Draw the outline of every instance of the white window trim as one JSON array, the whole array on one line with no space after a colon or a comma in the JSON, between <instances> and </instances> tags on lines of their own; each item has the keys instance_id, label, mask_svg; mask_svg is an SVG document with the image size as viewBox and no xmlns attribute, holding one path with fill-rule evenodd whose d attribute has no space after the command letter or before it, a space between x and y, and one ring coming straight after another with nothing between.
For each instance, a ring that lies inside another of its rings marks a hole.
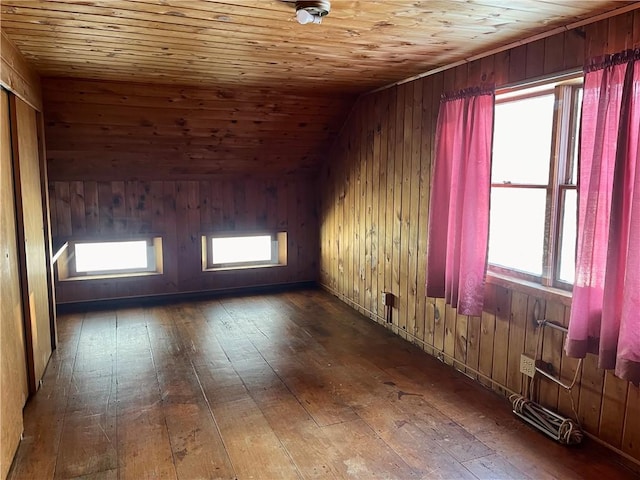
<instances>
[{"instance_id":1,"label":"white window trim","mask_svg":"<svg viewBox=\"0 0 640 480\"><path fill-rule=\"evenodd\" d=\"M287 232L283 231L278 232L264 231L240 232L235 231L231 232L219 232L204 234L201 236L202 246L202 270L210 272L247 269L260 268L279 267L287 265ZM212 246L212 242L214 238L247 237L255 237L258 236L271 236L272 250L271 259L264 261L256 261L225 263L213 263Z\"/></svg>"},{"instance_id":2,"label":"white window trim","mask_svg":"<svg viewBox=\"0 0 640 480\"><path fill-rule=\"evenodd\" d=\"M545 227L546 233L544 241L544 256L541 276L519 271L516 269L489 263L488 268L488 274L503 278L510 278L515 282L521 281L530 284L539 284L542 288L553 289L571 290L573 285L559 280L558 276L560 268L559 250L561 241L561 201L560 196L563 189L568 188L561 178L561 170L566 169L566 155L571 145L567 146L567 130L560 128L555 118L550 165L550 180L548 186L548 195L552 196L549 225ZM537 95L561 88L560 95L566 95L569 91L573 92L573 87L583 83L583 74L579 71L574 71L549 78L542 78L516 85L506 86L496 90L496 103L503 101L511 101L531 95ZM573 122L575 111L572 107L569 114L565 108L561 114L572 116L566 121ZM576 169L579 164L576 158ZM576 129L579 133L579 124Z\"/></svg>"},{"instance_id":3,"label":"white window trim","mask_svg":"<svg viewBox=\"0 0 640 480\"><path fill-rule=\"evenodd\" d=\"M135 236L125 238L121 237L115 238L92 238L72 239L68 240L68 247L61 254L56 263L58 280L63 281L89 280L157 275L163 274L163 260L162 237L158 236ZM75 254L75 245L87 243L104 243L127 242L130 241L146 241L147 245L147 267L138 269L121 269L80 272L76 271Z\"/></svg>"}]
</instances>

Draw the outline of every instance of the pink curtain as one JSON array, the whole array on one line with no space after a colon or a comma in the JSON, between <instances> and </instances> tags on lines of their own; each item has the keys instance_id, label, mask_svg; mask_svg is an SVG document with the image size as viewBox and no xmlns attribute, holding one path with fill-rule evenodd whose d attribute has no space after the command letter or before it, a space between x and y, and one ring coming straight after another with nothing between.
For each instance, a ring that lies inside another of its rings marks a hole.
<instances>
[{"instance_id":1,"label":"pink curtain","mask_svg":"<svg viewBox=\"0 0 640 480\"><path fill-rule=\"evenodd\" d=\"M606 57L590 64L586 70L582 114L579 188L577 263L571 313L566 348L568 354L575 357L584 357L587 352L599 354L599 368L614 369L616 376L638 384L640 380L640 164L639 151L640 129L640 49Z\"/></svg>"},{"instance_id":2,"label":"pink curtain","mask_svg":"<svg viewBox=\"0 0 640 480\"><path fill-rule=\"evenodd\" d=\"M469 89L442 99L439 111L436 134L436 155L432 182L429 215L427 265L427 295L433 297L443 297L463 315L478 315L482 313L487 257L489 219L491 150L493 128L494 92Z\"/></svg>"}]
</instances>

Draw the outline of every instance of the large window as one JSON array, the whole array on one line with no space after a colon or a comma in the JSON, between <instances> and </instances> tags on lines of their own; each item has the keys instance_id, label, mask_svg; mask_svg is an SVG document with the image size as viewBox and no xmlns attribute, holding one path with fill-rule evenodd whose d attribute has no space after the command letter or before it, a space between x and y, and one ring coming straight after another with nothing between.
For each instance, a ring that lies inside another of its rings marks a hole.
<instances>
[{"instance_id":1,"label":"large window","mask_svg":"<svg viewBox=\"0 0 640 480\"><path fill-rule=\"evenodd\" d=\"M92 241L70 241L68 247L57 263L59 279L63 280L87 278L139 275L162 273L162 243L160 237L145 239Z\"/></svg>"},{"instance_id":2,"label":"large window","mask_svg":"<svg viewBox=\"0 0 640 480\"><path fill-rule=\"evenodd\" d=\"M239 268L247 268L280 265L286 265L287 261L286 249L287 243L286 231L277 233L252 233L240 235L236 233L203 235L202 240L202 258L203 270L219 270Z\"/></svg>"},{"instance_id":3,"label":"large window","mask_svg":"<svg viewBox=\"0 0 640 480\"><path fill-rule=\"evenodd\" d=\"M569 288L573 282L575 264L578 130L582 90L578 79L549 83L531 88L497 93L496 99L493 148L489 254L490 270L540 282L544 285Z\"/></svg>"}]
</instances>

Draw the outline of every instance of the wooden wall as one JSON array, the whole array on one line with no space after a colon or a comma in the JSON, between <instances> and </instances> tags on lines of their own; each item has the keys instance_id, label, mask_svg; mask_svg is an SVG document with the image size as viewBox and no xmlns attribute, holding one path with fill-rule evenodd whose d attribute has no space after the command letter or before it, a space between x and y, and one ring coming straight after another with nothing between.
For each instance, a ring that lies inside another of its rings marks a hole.
<instances>
[{"instance_id":1,"label":"wooden wall","mask_svg":"<svg viewBox=\"0 0 640 480\"><path fill-rule=\"evenodd\" d=\"M0 118L2 133L0 181L1 186L0 223L0 268L2 283L0 299L0 369L1 373L0 398L0 478L6 477L23 430L23 409L28 394L36 391L46 368L54 343L52 337L55 324L50 256L50 246L46 191L46 178L43 174L44 156L44 143L39 113L42 103L39 77L28 65L14 45L0 31L0 76L2 103Z\"/></svg>"},{"instance_id":2,"label":"wooden wall","mask_svg":"<svg viewBox=\"0 0 640 480\"><path fill-rule=\"evenodd\" d=\"M420 345L426 350L497 390L524 393L528 383L518 370L520 353L535 354L540 334L539 354L569 384L578 361L563 356L563 334L552 330L541 331L534 327L534 319L543 317L566 325L569 317L570 297L496 281L487 285L485 308L481 317L462 316L439 300L425 297L426 248L430 179L436 120L441 93L484 83L494 83L498 86L581 67L586 57L640 46L640 11L636 11L593 24L581 30L566 32L364 97L356 105L333 149L330 159L321 177L320 242L320 279L325 287L366 315L382 323L384 315L380 292L386 290L396 295L392 329L403 337ZM596 368L595 357L587 356L579 385L574 394L578 416L586 431L632 458L640 460L640 389ZM537 396L540 402L568 416L572 416L569 396L554 384L542 380ZM475 371L491 379L493 384Z\"/></svg>"},{"instance_id":3,"label":"wooden wall","mask_svg":"<svg viewBox=\"0 0 640 480\"><path fill-rule=\"evenodd\" d=\"M33 69L29 65L19 51L5 35L2 31L0 34L0 83L14 94L29 104L37 110L42 112L42 96L40 79Z\"/></svg>"},{"instance_id":4,"label":"wooden wall","mask_svg":"<svg viewBox=\"0 0 640 480\"><path fill-rule=\"evenodd\" d=\"M140 234L163 236L164 275L115 279L58 281L55 292L60 303L112 298L205 291L261 285L313 281L317 279L318 224L314 178L307 175L292 175L279 177L211 177L198 180L174 180L60 181L50 182L50 190L53 236L59 239L121 237ZM217 272L203 272L201 262L201 235L218 231L250 232L256 230L286 231L288 235L288 266Z\"/></svg>"},{"instance_id":5,"label":"wooden wall","mask_svg":"<svg viewBox=\"0 0 640 480\"><path fill-rule=\"evenodd\" d=\"M353 95L313 95L303 91L240 87L209 88L173 85L154 85L109 81L45 78L43 82L44 108L48 141L47 150L51 180L123 180L122 173L126 172L127 178L165 177L191 179L197 175L228 174L274 174L316 170L341 125L343 116L353 103Z\"/></svg>"},{"instance_id":6,"label":"wooden wall","mask_svg":"<svg viewBox=\"0 0 640 480\"><path fill-rule=\"evenodd\" d=\"M255 137L237 138L219 115L230 115L240 122L247 122L255 112L241 100L259 102L254 94L187 87L142 86L134 83L44 79L44 96L53 237L57 239L123 237L140 234L163 236L164 275L103 280L59 281L55 284L59 303L112 298L206 291L240 287L316 280L318 266L318 228L315 180L303 161L300 171L293 173L271 162L269 143L260 144L261 136L274 127L272 114L266 124L256 124ZM257 230L288 231L288 266L221 272L201 272L201 235L218 231L247 231ZM289 143L295 154L294 137L274 138L274 147ZM269 110L270 100L264 97L260 106L253 109ZM234 145L229 152L224 145Z\"/></svg>"}]
</instances>

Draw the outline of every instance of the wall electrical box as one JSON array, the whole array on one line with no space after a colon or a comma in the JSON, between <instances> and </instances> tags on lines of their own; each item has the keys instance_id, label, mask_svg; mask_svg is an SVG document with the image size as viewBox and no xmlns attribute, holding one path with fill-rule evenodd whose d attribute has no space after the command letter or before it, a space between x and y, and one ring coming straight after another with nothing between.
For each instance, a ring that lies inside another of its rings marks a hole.
<instances>
[{"instance_id":1,"label":"wall electrical box","mask_svg":"<svg viewBox=\"0 0 640 480\"><path fill-rule=\"evenodd\" d=\"M536 364L534 359L522 353L520 361L520 372L525 375L529 377L533 378L536 372Z\"/></svg>"},{"instance_id":2,"label":"wall electrical box","mask_svg":"<svg viewBox=\"0 0 640 480\"><path fill-rule=\"evenodd\" d=\"M393 307L394 305L394 298L395 298L393 294L389 292L384 292L384 291L381 293L382 297L382 303L384 306Z\"/></svg>"}]
</instances>

